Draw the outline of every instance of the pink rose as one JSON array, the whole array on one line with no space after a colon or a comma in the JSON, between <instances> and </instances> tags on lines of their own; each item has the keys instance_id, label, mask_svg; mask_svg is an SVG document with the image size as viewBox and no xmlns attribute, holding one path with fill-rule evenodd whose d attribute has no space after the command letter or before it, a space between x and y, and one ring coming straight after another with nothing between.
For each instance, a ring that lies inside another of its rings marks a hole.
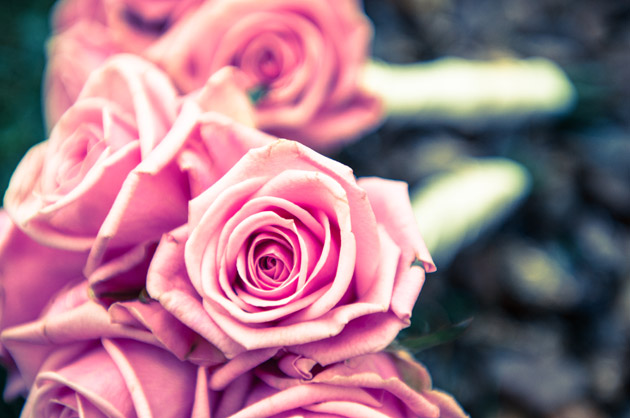
<instances>
[{"instance_id":1,"label":"pink rose","mask_svg":"<svg viewBox=\"0 0 630 418\"><path fill-rule=\"evenodd\" d=\"M207 366L212 366L225 361L223 355L190 332L180 332L177 339L170 339L168 330L181 325L156 303L125 302L114 304L109 310L89 299L87 283L83 282L66 289L52 298L45 312L36 320L3 330L1 335L3 343L15 360L16 370L12 377L21 377L29 396L22 412L22 417L71 416L145 417L150 416L171 417L204 416L195 411L207 409L208 390L207 383Z\"/></svg>"},{"instance_id":2,"label":"pink rose","mask_svg":"<svg viewBox=\"0 0 630 418\"><path fill-rule=\"evenodd\" d=\"M71 282L78 280L83 276L81 272L87 257L87 253L70 252L42 246L28 237L15 226L4 210L0 211L0 333L10 327L22 324L37 318L49 302L49 298ZM0 342L0 359L9 372L9 378L4 394L8 399L17 396L23 389L23 384L10 355Z\"/></svg>"},{"instance_id":3,"label":"pink rose","mask_svg":"<svg viewBox=\"0 0 630 418\"><path fill-rule=\"evenodd\" d=\"M202 86L210 75L225 66L232 65L241 69L249 79L249 87L263 93L257 105L257 127L277 135L295 139L317 149L333 148L377 124L382 116L381 104L377 98L361 89L357 82L367 55L371 32L370 25L356 0L297 1L293 0L217 0L207 1L185 19L181 19L156 42L147 49L146 56L164 68L182 91L188 92Z\"/></svg>"},{"instance_id":4,"label":"pink rose","mask_svg":"<svg viewBox=\"0 0 630 418\"><path fill-rule=\"evenodd\" d=\"M30 387L49 358L61 347L74 347L75 351L80 351L103 338L133 340L152 346L167 352L179 361L184 361L203 366L215 366L226 361L222 353L185 327L175 318L156 303L143 303L138 301L118 302L107 308L90 298L87 282L82 281L72 286L68 286L51 298L47 307L37 319L2 330L1 338L4 346L10 355L26 386Z\"/></svg>"},{"instance_id":5,"label":"pink rose","mask_svg":"<svg viewBox=\"0 0 630 418\"><path fill-rule=\"evenodd\" d=\"M46 359L31 388L21 416L26 417L65 417L69 416L100 417L169 417L176 418L190 416L194 408L196 380L198 367L190 363L180 361L167 351L150 345L132 340L104 338L81 346L61 346Z\"/></svg>"},{"instance_id":6,"label":"pink rose","mask_svg":"<svg viewBox=\"0 0 630 418\"><path fill-rule=\"evenodd\" d=\"M116 57L91 75L78 100L63 116L53 130L49 139L32 148L23 159L14 173L5 196L4 206L11 217L25 233L42 243L60 248L83 251L90 248L127 176L158 144L171 126L176 114L176 93L166 76L147 62L129 54ZM144 216L152 211L174 217L169 222L170 228L178 224L177 213L185 220L186 198L178 204L175 193L168 202L163 199L153 201L151 206L134 207L136 213L129 213L127 217ZM125 230L128 236L121 239L121 246L132 238L140 241L146 226L130 220ZM180 184L173 184L177 180L164 175L166 179L160 187L165 192L182 193ZM156 222L163 221L163 217L150 220Z\"/></svg>"},{"instance_id":7,"label":"pink rose","mask_svg":"<svg viewBox=\"0 0 630 418\"><path fill-rule=\"evenodd\" d=\"M84 20L57 35L51 37L47 46L48 59L44 76L44 98L46 123L48 127L54 127L65 111L73 105L90 74L105 62L112 55L121 51L111 38L106 27L97 22Z\"/></svg>"},{"instance_id":8,"label":"pink rose","mask_svg":"<svg viewBox=\"0 0 630 418\"><path fill-rule=\"evenodd\" d=\"M450 395L432 388L430 377L426 369L404 353L382 353L361 356L317 370L301 370L300 358L282 358L278 365L274 360L260 366L251 373L240 376L230 384L216 400L211 416L219 418L228 416L235 418L307 416L390 417L462 418L468 416Z\"/></svg>"},{"instance_id":9,"label":"pink rose","mask_svg":"<svg viewBox=\"0 0 630 418\"><path fill-rule=\"evenodd\" d=\"M76 100L89 75L111 56L120 53L131 53L142 56L144 50L164 33L178 20L198 6L204 0L62 0L57 2L52 14L52 33L47 50L48 61L45 73L44 98L47 127L53 127L62 115Z\"/></svg>"},{"instance_id":10,"label":"pink rose","mask_svg":"<svg viewBox=\"0 0 630 418\"><path fill-rule=\"evenodd\" d=\"M251 105L233 68L226 67L212 76L204 88L184 98L176 119L171 128L157 146L127 175L115 200L95 239L86 270L92 291L99 300L108 304L137 294L144 287L147 265L153 255L155 245L163 233L186 222L188 201L209 187L232 167L249 149L270 143L273 138L259 131L256 135L233 135L241 129L241 123L252 123ZM106 251L120 247L121 243L135 245L122 252Z\"/></svg>"},{"instance_id":11,"label":"pink rose","mask_svg":"<svg viewBox=\"0 0 630 418\"><path fill-rule=\"evenodd\" d=\"M139 53L153 41L163 34L178 20L196 8L204 0L61 0L55 6L52 18L53 33L60 33L70 28L75 24L81 22L98 23L106 27L108 33L120 48L121 52Z\"/></svg>"},{"instance_id":12,"label":"pink rose","mask_svg":"<svg viewBox=\"0 0 630 418\"><path fill-rule=\"evenodd\" d=\"M424 280L424 270L433 271L434 267L417 229L405 183L373 178L356 181L350 169L293 141L280 140L269 145L251 150L224 176L190 203L188 224L166 235L157 248L147 275L147 293L185 324L220 349L229 359L241 354L239 361L254 363L270 357L282 347L325 365L361 354L378 351L388 345L402 328L408 326L412 309ZM231 137L258 135L257 131L243 127L231 131ZM260 356L258 361L247 360L248 356Z\"/></svg>"},{"instance_id":13,"label":"pink rose","mask_svg":"<svg viewBox=\"0 0 630 418\"><path fill-rule=\"evenodd\" d=\"M82 277L82 269L88 256L86 252L73 252L55 249L41 245L31 239L19 230L8 217L5 211L0 211L0 331L12 326L20 324L37 318L49 301L50 297L69 283Z\"/></svg>"}]
</instances>

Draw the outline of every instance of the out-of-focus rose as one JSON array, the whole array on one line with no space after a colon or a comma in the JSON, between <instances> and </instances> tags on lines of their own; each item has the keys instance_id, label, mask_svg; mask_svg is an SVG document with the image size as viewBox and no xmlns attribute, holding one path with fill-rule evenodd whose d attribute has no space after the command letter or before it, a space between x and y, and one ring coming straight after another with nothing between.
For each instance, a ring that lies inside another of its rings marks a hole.
<instances>
[{"instance_id":1,"label":"out-of-focus rose","mask_svg":"<svg viewBox=\"0 0 630 418\"><path fill-rule=\"evenodd\" d=\"M176 22L205 0L61 0L55 6L52 16L52 25L53 33L60 33L81 22L97 23L103 25L111 38L118 45L120 52L138 53L162 35Z\"/></svg>"},{"instance_id":2,"label":"out-of-focus rose","mask_svg":"<svg viewBox=\"0 0 630 418\"><path fill-rule=\"evenodd\" d=\"M206 191L190 202L189 224L164 236L155 253L147 277L147 292L176 317L224 352L227 357L261 356L260 348L269 359L281 347L325 365L361 354L378 351L390 343L401 329L408 326L412 308L423 283L425 270L435 269L417 229L409 201L406 184L374 178L356 180L349 168L292 141L278 140L272 144L251 150L228 172ZM259 135L255 129L232 129L232 136Z\"/></svg>"},{"instance_id":3,"label":"out-of-focus rose","mask_svg":"<svg viewBox=\"0 0 630 418\"><path fill-rule=\"evenodd\" d=\"M83 250L90 248L127 176L158 144L171 126L177 111L176 93L168 78L160 71L149 63L131 55L122 55L114 58L91 75L77 102L63 116L53 130L49 139L33 147L26 155L15 171L5 196L4 205L8 213L24 232L39 242L64 249ZM173 216L171 228L181 219L185 221L186 199L178 205L177 195L183 193L181 185L164 182L161 190L173 194L166 199L162 198L146 202L144 206L135 208L136 213L158 212L154 206L160 206L168 215ZM126 231L129 235L135 235L146 226L130 222Z\"/></svg>"},{"instance_id":4,"label":"out-of-focus rose","mask_svg":"<svg viewBox=\"0 0 630 418\"><path fill-rule=\"evenodd\" d=\"M50 39L47 46L48 59L44 79L44 92L45 114L47 127L51 128L55 125L66 110L73 105L90 74L105 62L112 55L119 52L117 45L113 42L105 26L99 23L85 20L80 22Z\"/></svg>"},{"instance_id":5,"label":"out-of-focus rose","mask_svg":"<svg viewBox=\"0 0 630 418\"><path fill-rule=\"evenodd\" d=\"M362 90L357 83L367 55L371 32L370 25L357 0L271 0L263 1L241 0L216 0L207 1L186 18L181 20L146 50L146 55L168 72L182 91L188 92L202 86L210 75L225 66L230 65L240 68L249 79L249 87L262 95L256 106L257 127L279 136L298 140L316 149L329 149L357 136L380 121L382 111L380 101L374 96Z\"/></svg>"},{"instance_id":6,"label":"out-of-focus rose","mask_svg":"<svg viewBox=\"0 0 630 418\"><path fill-rule=\"evenodd\" d=\"M289 356L278 363L274 360L260 366L250 373L242 375L231 383L216 400L212 416L217 418L229 416L235 418L309 416L380 417L462 418L467 416L458 404L450 395L432 388L431 380L427 370L404 353L396 354L382 352L361 356L317 370L304 369L300 363L302 359Z\"/></svg>"},{"instance_id":7,"label":"out-of-focus rose","mask_svg":"<svg viewBox=\"0 0 630 418\"><path fill-rule=\"evenodd\" d=\"M112 55L123 53L143 55L146 48L163 35L177 21L196 8L203 0L62 0L56 3L52 16L52 32L47 51L48 62L45 73L44 98L47 127L52 128L63 114L76 100L89 75Z\"/></svg>"},{"instance_id":8,"label":"out-of-focus rose","mask_svg":"<svg viewBox=\"0 0 630 418\"><path fill-rule=\"evenodd\" d=\"M357 0L329 0L319 1L271 0L267 1L237 0L90 0L64 0L57 5L53 18L53 29L46 80L46 113L50 127L76 98L87 72L108 55L127 52L143 56L164 68L175 81L182 94L201 88L212 74L226 66L237 66L247 78L247 86L256 98L256 126L275 135L301 141L316 149L327 150L336 148L378 124L383 116L381 101L377 96L364 90L359 82L368 51L372 29Z\"/></svg>"}]
</instances>

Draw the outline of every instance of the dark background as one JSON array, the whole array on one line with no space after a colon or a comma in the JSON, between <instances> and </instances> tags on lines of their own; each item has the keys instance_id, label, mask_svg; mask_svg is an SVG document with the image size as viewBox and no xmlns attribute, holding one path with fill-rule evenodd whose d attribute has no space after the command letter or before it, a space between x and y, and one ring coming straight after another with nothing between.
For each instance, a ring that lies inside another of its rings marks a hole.
<instances>
[{"instance_id":1,"label":"dark background","mask_svg":"<svg viewBox=\"0 0 630 418\"><path fill-rule=\"evenodd\" d=\"M547 57L563 67L579 92L576 108L563 117L516 119L474 124L438 123L391 119L378 130L334 156L353 167L357 175L374 175L405 180L416 188L430 175L449 168L451 163L462 157L504 156L519 162L529 169L533 180L531 194L514 213L499 226L461 251L448 265L440 265L438 272L430 275L418 302L412 325L402 336L414 336L441 331L472 317L473 321L458 339L418 352L417 357L431 370L435 386L451 392L473 417L630 417L630 3L625 1L563 0L365 0L365 8L375 26L374 55L389 62L402 63L454 56L472 59ZM3 1L0 19L0 189L5 189L14 167L29 146L45 138L41 115L40 86L51 1L36 0L16 2ZM0 406L0 416L18 416L19 401Z\"/></svg>"}]
</instances>

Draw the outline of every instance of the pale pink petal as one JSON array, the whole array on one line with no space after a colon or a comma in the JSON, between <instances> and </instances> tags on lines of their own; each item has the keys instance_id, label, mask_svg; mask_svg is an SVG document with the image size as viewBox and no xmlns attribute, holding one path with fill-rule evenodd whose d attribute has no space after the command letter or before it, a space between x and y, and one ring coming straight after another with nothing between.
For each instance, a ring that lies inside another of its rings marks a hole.
<instances>
[{"instance_id":1,"label":"pale pink petal","mask_svg":"<svg viewBox=\"0 0 630 418\"><path fill-rule=\"evenodd\" d=\"M157 416L177 418L190 415L194 401L197 372L197 366L179 360L167 351L134 341L117 339L110 340L104 339L102 345L111 358L120 372L133 401L136 412L139 418L148 418Z\"/></svg>"},{"instance_id":2,"label":"pale pink petal","mask_svg":"<svg viewBox=\"0 0 630 418\"><path fill-rule=\"evenodd\" d=\"M435 266L420 233L409 199L407 183L372 177L358 179L359 186L366 190L378 222L384 225L388 233L396 243L403 251L403 262L409 263L415 260L421 261L426 272L435 272Z\"/></svg>"}]
</instances>

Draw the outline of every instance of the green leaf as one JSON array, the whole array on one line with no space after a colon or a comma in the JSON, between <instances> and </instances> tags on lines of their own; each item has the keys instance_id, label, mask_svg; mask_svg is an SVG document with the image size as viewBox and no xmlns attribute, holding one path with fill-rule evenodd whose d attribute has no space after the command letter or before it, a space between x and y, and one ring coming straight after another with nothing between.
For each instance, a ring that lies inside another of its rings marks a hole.
<instances>
[{"instance_id":1,"label":"green leaf","mask_svg":"<svg viewBox=\"0 0 630 418\"><path fill-rule=\"evenodd\" d=\"M508 216L529 192L531 184L530 175L526 168L514 161L504 158L495 157L463 160L445 172L439 173L429 178L425 184L413 191L411 198L413 208L421 234L436 264L448 264L453 256L463 247L469 244Z\"/></svg>"},{"instance_id":2,"label":"green leaf","mask_svg":"<svg viewBox=\"0 0 630 418\"><path fill-rule=\"evenodd\" d=\"M268 91L268 87L262 85L253 88L248 91L248 94L250 99L254 105L258 104L266 95Z\"/></svg>"},{"instance_id":3,"label":"green leaf","mask_svg":"<svg viewBox=\"0 0 630 418\"><path fill-rule=\"evenodd\" d=\"M428 334L411 337L407 337L398 341L398 345L414 353L417 353L426 349L452 341L459 337L469 326L473 319L472 317L464 320L449 327L444 328Z\"/></svg>"}]
</instances>

